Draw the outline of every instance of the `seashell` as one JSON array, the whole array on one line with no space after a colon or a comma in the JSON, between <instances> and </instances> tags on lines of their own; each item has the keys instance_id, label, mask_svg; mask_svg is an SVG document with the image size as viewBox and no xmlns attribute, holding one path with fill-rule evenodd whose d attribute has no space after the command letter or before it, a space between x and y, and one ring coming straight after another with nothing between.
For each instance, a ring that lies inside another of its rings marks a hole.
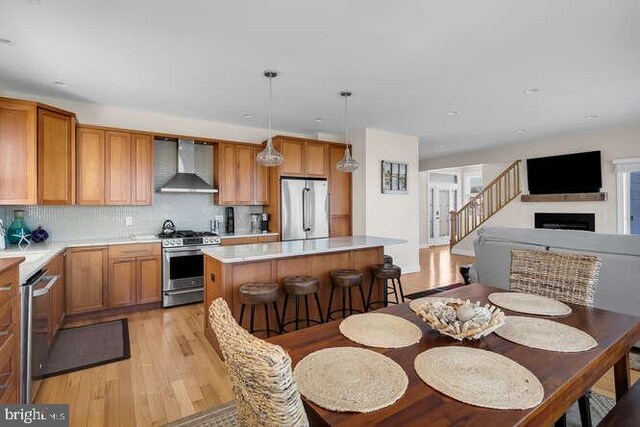
<instances>
[{"instance_id":1,"label":"seashell","mask_svg":"<svg viewBox=\"0 0 640 427\"><path fill-rule=\"evenodd\" d=\"M470 304L465 303L465 304L457 308L456 312L457 316L458 319L462 322L466 322L472 319L477 315L476 310L476 308L475 308Z\"/></svg>"},{"instance_id":2,"label":"seashell","mask_svg":"<svg viewBox=\"0 0 640 427\"><path fill-rule=\"evenodd\" d=\"M480 323L480 324L487 323L491 320L492 314L490 310L484 307L476 307L474 310L474 314L472 318L475 322Z\"/></svg>"}]
</instances>

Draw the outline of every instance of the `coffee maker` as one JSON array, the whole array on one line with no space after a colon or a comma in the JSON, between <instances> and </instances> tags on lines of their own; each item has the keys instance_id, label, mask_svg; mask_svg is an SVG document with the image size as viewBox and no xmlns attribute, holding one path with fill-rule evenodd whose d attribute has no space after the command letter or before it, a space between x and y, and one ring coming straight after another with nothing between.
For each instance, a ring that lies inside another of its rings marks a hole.
<instances>
[{"instance_id":1,"label":"coffee maker","mask_svg":"<svg viewBox=\"0 0 640 427\"><path fill-rule=\"evenodd\" d=\"M265 212L261 214L260 231L264 232L268 232L269 228L270 214Z\"/></svg>"}]
</instances>

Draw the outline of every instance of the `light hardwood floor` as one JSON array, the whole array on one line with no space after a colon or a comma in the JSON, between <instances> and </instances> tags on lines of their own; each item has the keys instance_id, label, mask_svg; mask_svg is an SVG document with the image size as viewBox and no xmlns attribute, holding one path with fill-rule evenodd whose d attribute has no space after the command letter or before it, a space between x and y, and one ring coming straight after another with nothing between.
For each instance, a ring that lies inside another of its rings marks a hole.
<instances>
[{"instance_id":1,"label":"light hardwood floor","mask_svg":"<svg viewBox=\"0 0 640 427\"><path fill-rule=\"evenodd\" d=\"M159 309L128 315L131 347L131 358L126 360L50 378L44 380L36 398L36 403L70 403L71 426L142 426L159 425L215 406L233 399L231 388L224 366L203 335L203 304L197 304L167 309Z\"/></svg>"},{"instance_id":2,"label":"light hardwood floor","mask_svg":"<svg viewBox=\"0 0 640 427\"><path fill-rule=\"evenodd\" d=\"M233 398L224 366L203 335L204 308L202 303L175 308L151 310L128 315L131 346L131 359L50 378L44 380L36 398L37 403L70 403L71 426L142 426L159 425L216 406ZM457 272L458 267L474 260L468 257L450 256L447 246L420 250L421 265L424 272L412 283L404 277L405 292L409 293L462 281ZM613 373L611 369L594 387L595 392L614 397ZM632 383L639 379L640 373L632 370ZM124 317L114 316L103 320Z\"/></svg>"}]
</instances>

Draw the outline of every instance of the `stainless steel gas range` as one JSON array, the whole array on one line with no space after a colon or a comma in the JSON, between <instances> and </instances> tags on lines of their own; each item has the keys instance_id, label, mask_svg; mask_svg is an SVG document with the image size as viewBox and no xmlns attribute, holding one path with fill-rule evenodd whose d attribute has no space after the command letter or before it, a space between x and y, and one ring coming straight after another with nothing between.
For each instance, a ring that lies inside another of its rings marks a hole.
<instances>
[{"instance_id":1,"label":"stainless steel gas range","mask_svg":"<svg viewBox=\"0 0 640 427\"><path fill-rule=\"evenodd\" d=\"M163 270L163 293L162 304L164 308L189 303L200 302L204 300L204 256L201 250L206 247L220 244L220 238L217 234L210 232L196 232L188 230L179 231L165 230L159 236L162 240Z\"/></svg>"}]
</instances>

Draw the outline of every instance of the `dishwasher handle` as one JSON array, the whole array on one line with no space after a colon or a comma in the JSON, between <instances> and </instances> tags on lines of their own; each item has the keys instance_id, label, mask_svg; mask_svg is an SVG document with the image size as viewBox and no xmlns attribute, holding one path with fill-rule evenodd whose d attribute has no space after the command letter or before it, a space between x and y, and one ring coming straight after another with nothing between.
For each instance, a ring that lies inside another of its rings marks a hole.
<instances>
[{"instance_id":1,"label":"dishwasher handle","mask_svg":"<svg viewBox=\"0 0 640 427\"><path fill-rule=\"evenodd\" d=\"M33 291L33 296L34 298L43 296L47 294L60 277L59 275L54 275L56 276L42 276L41 280L48 280L48 281L45 287Z\"/></svg>"}]
</instances>

